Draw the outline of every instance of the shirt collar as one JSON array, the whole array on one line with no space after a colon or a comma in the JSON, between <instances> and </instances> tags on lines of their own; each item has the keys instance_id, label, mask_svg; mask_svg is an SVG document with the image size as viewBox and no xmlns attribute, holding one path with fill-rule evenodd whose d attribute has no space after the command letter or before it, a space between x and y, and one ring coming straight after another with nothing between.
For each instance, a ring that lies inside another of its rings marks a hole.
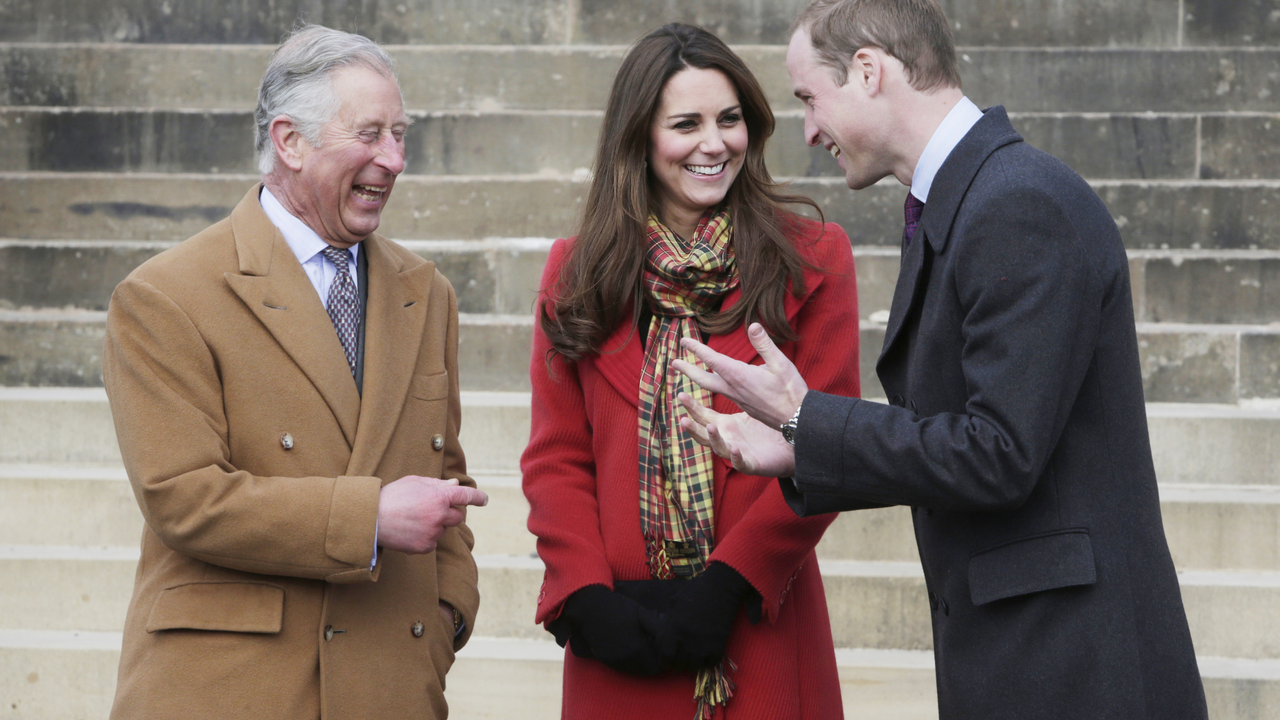
<instances>
[{"instance_id":1,"label":"shirt collar","mask_svg":"<svg viewBox=\"0 0 1280 720\"><path fill-rule=\"evenodd\" d=\"M284 207L264 185L260 194L260 203L267 216L278 229L300 263L304 264L329 246L318 234ZM355 260L359 242L347 250L353 260Z\"/></svg>"},{"instance_id":2,"label":"shirt collar","mask_svg":"<svg viewBox=\"0 0 1280 720\"><path fill-rule=\"evenodd\" d=\"M912 179L910 193L922 202L927 202L928 194L936 174L952 151L974 125L982 118L983 112L971 101L964 96L950 111L935 131L918 160Z\"/></svg>"}]
</instances>

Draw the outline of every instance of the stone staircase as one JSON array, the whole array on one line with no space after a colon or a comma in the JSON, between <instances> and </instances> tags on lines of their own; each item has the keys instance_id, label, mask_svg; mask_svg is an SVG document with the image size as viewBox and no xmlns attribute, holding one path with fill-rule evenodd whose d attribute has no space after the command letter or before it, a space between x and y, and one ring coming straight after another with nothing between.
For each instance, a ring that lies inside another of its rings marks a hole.
<instances>
[{"instance_id":1,"label":"stone staircase","mask_svg":"<svg viewBox=\"0 0 1280 720\"><path fill-rule=\"evenodd\" d=\"M111 289L134 266L226 215L255 179L250 127L255 88L272 46L297 16L363 32L393 47L411 116L408 167L384 216L383 232L436 262L459 290L465 444L472 471L494 501L472 515L484 599L476 635L449 676L448 700L459 718L556 718L561 652L531 620L542 569L526 529L517 460L528 430L527 366L533 296L551 239L573 231L609 83L627 44L657 24L679 18L701 23L734 44L757 72L780 117L768 164L849 231L858 262L865 393L881 395L873 370L896 275L902 187L888 182L851 194L828 155L806 149L782 61L786 27L804 0L639 1L559 0L243 3L112 0L48 5L0 0L0 313L0 578L0 718L102 718L108 711L142 523L120 463L101 380L102 326ZM1017 3L942 3L955 24L966 92L981 106L1002 102L1028 141L1064 159L1094 184L1119 222L1130 254L1145 386L1165 521L1214 720L1263 720L1280 712L1280 415L1280 13L1244 0L1028 0ZM907 514L901 508L846 514L819 545L849 718L936 718L927 606Z\"/></svg>"}]
</instances>

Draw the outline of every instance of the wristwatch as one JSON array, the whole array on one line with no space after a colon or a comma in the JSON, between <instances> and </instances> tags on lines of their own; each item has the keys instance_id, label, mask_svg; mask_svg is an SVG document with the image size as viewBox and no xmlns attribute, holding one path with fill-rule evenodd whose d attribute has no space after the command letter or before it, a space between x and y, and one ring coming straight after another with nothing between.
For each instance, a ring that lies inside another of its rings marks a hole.
<instances>
[{"instance_id":1,"label":"wristwatch","mask_svg":"<svg viewBox=\"0 0 1280 720\"><path fill-rule=\"evenodd\" d=\"M794 414L790 419L778 427L784 438L790 445L795 446L795 435L801 410L801 406L798 406Z\"/></svg>"}]
</instances>

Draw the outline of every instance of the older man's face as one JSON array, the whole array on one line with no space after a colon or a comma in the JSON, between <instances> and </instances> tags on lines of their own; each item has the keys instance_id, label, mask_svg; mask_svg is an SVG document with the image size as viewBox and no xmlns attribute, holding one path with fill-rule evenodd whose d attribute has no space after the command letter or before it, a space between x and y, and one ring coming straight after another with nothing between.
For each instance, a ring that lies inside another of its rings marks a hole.
<instances>
[{"instance_id":1,"label":"older man's face","mask_svg":"<svg viewBox=\"0 0 1280 720\"><path fill-rule=\"evenodd\" d=\"M365 239L379 226L381 212L388 199L396 178L405 167L404 136L408 123L396 81L368 68L353 66L336 71L332 78L334 92L340 103L336 116L323 128L321 148L312 148L304 140L300 145L303 166L290 178L292 207L300 218L331 246L347 248Z\"/></svg>"}]
</instances>

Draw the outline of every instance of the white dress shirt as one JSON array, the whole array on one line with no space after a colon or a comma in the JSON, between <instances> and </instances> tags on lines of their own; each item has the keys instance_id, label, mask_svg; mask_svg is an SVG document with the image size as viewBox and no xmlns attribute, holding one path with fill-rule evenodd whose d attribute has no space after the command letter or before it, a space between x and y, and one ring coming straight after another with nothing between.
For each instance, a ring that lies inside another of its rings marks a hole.
<instances>
[{"instance_id":1,"label":"white dress shirt","mask_svg":"<svg viewBox=\"0 0 1280 720\"><path fill-rule=\"evenodd\" d=\"M280 231L283 237L301 264L326 309L330 288L337 274L335 266L325 258L322 252L329 245L313 230L301 220L289 212L264 185L260 195L260 204L270 220ZM358 290L357 255L360 243L348 249L348 271L354 284Z\"/></svg>"},{"instance_id":2,"label":"white dress shirt","mask_svg":"<svg viewBox=\"0 0 1280 720\"><path fill-rule=\"evenodd\" d=\"M982 111L966 97L962 96L961 100L954 106L935 131L918 160L912 179L910 193L922 202L926 202L933 181L938 171L956 146L983 115Z\"/></svg>"}]
</instances>

